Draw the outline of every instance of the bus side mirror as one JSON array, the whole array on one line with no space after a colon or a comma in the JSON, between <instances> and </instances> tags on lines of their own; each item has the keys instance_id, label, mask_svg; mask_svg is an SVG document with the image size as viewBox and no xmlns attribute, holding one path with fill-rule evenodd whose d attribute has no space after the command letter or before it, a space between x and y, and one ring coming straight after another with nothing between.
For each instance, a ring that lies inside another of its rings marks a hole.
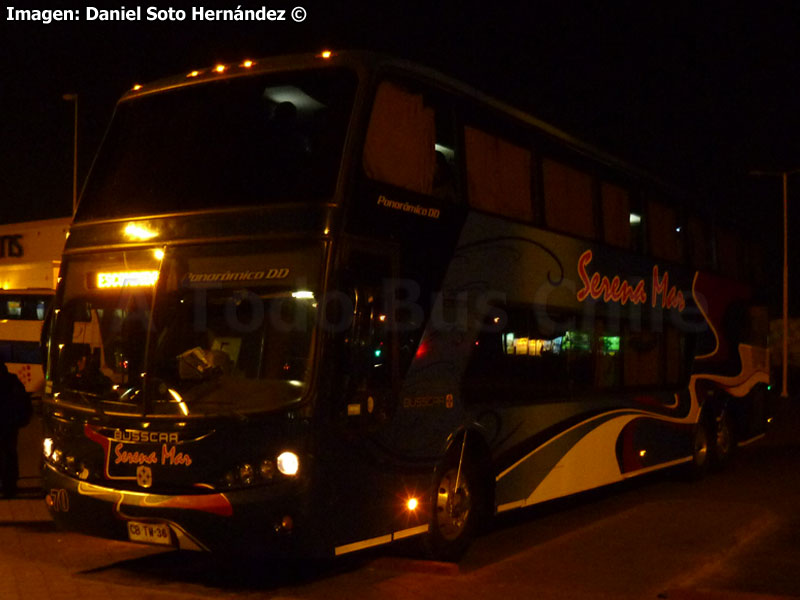
<instances>
[{"instance_id":1,"label":"bus side mirror","mask_svg":"<svg viewBox=\"0 0 800 600\"><path fill-rule=\"evenodd\" d=\"M48 341L54 313L52 302L48 308L43 321L40 334L39 347L40 360L43 372L46 378L48 366Z\"/></svg>"}]
</instances>

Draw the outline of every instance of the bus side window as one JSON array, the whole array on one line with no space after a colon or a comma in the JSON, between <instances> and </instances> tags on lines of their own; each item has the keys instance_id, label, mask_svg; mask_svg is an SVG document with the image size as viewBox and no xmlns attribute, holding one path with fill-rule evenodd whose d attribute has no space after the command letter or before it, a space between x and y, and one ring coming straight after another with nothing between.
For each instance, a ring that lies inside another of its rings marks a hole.
<instances>
[{"instance_id":1,"label":"bus side window","mask_svg":"<svg viewBox=\"0 0 800 600\"><path fill-rule=\"evenodd\" d=\"M503 216L528 222L533 220L533 207L531 199L531 152L504 139L472 127L464 127L467 170L467 185L469 202L472 207Z\"/></svg>"},{"instance_id":2,"label":"bus side window","mask_svg":"<svg viewBox=\"0 0 800 600\"><path fill-rule=\"evenodd\" d=\"M416 193L452 202L459 198L459 186L454 115L450 102L439 94L431 91L413 91L395 82L385 81L379 84L375 98L365 142L363 157L363 170L368 178Z\"/></svg>"},{"instance_id":3,"label":"bus side window","mask_svg":"<svg viewBox=\"0 0 800 600\"><path fill-rule=\"evenodd\" d=\"M12 342L6 341L0 341L0 360L4 362L12 362Z\"/></svg>"},{"instance_id":4,"label":"bus side window","mask_svg":"<svg viewBox=\"0 0 800 600\"><path fill-rule=\"evenodd\" d=\"M600 186L601 204L604 239L609 244L628 250L631 246L631 224L630 219L631 205L628 191L620 186L603 181Z\"/></svg>"},{"instance_id":5,"label":"bus side window","mask_svg":"<svg viewBox=\"0 0 800 600\"><path fill-rule=\"evenodd\" d=\"M665 259L669 261L676 262L683 259L682 242L675 209L659 201L649 200L647 204L647 231L651 254L656 258Z\"/></svg>"},{"instance_id":6,"label":"bus side window","mask_svg":"<svg viewBox=\"0 0 800 600\"><path fill-rule=\"evenodd\" d=\"M23 320L42 321L44 317L47 307L47 303L46 299L39 296L28 296L22 298L21 317Z\"/></svg>"},{"instance_id":7,"label":"bus side window","mask_svg":"<svg viewBox=\"0 0 800 600\"><path fill-rule=\"evenodd\" d=\"M643 330L645 331L629 331L624 338L623 357L624 387L650 386L662 384L664 379L663 366L664 361L662 336L658 332Z\"/></svg>"},{"instance_id":8,"label":"bus side window","mask_svg":"<svg viewBox=\"0 0 800 600\"><path fill-rule=\"evenodd\" d=\"M485 396L512 403L530 403L550 400L586 391L592 387L616 387L619 383L619 337L599 327L596 332L586 330L577 324L574 316L566 314L547 315L540 309L532 310L523 307L502 309L508 320L504 324L502 318L495 324L494 317L486 321L473 347L465 378L467 382L466 397L485 402Z\"/></svg>"},{"instance_id":9,"label":"bus side window","mask_svg":"<svg viewBox=\"0 0 800 600\"><path fill-rule=\"evenodd\" d=\"M376 94L364 147L363 166L365 174L371 179L390 184L414 192L429 195L433 192L434 179L436 167L435 142L436 134L434 110L426 105L422 94L411 93L396 83L385 81L380 83Z\"/></svg>"},{"instance_id":10,"label":"bus side window","mask_svg":"<svg viewBox=\"0 0 800 600\"><path fill-rule=\"evenodd\" d=\"M743 259L743 242L734 232L726 228L716 227L715 231L717 243L717 265L720 273L725 276L736 279L742 275L741 270Z\"/></svg>"},{"instance_id":11,"label":"bus side window","mask_svg":"<svg viewBox=\"0 0 800 600\"><path fill-rule=\"evenodd\" d=\"M9 297L9 296L4 297L0 306L0 318L7 319L22 319L22 312L23 302L21 297L17 296Z\"/></svg>"},{"instance_id":12,"label":"bus side window","mask_svg":"<svg viewBox=\"0 0 800 600\"><path fill-rule=\"evenodd\" d=\"M542 165L545 216L548 227L587 239L596 239L594 207L594 181L591 175L570 165L548 158L543 158Z\"/></svg>"},{"instance_id":13,"label":"bus side window","mask_svg":"<svg viewBox=\"0 0 800 600\"><path fill-rule=\"evenodd\" d=\"M597 320L595 324L594 349L594 387L602 389L614 389L620 387L622 376L621 337L620 332L609 326L602 320Z\"/></svg>"},{"instance_id":14,"label":"bus side window","mask_svg":"<svg viewBox=\"0 0 800 600\"><path fill-rule=\"evenodd\" d=\"M688 220L689 236L689 246L691 257L691 263L694 268L700 270L708 270L713 268L712 238L709 226L699 218L695 216L690 216Z\"/></svg>"},{"instance_id":15,"label":"bus side window","mask_svg":"<svg viewBox=\"0 0 800 600\"><path fill-rule=\"evenodd\" d=\"M744 279L751 282L757 287L766 287L767 283L767 271L764 267L765 263L764 256L764 249L760 244L753 240L745 240L744 262L742 266Z\"/></svg>"}]
</instances>

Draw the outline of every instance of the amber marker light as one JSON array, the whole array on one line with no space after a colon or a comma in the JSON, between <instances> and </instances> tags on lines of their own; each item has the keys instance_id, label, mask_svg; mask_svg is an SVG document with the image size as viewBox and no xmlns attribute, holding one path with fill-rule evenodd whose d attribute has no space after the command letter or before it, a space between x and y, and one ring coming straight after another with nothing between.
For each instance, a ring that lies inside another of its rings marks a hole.
<instances>
[{"instance_id":1,"label":"amber marker light","mask_svg":"<svg viewBox=\"0 0 800 600\"><path fill-rule=\"evenodd\" d=\"M213 69L218 73L222 73L226 70L226 66L221 64L219 64Z\"/></svg>"},{"instance_id":2,"label":"amber marker light","mask_svg":"<svg viewBox=\"0 0 800 600\"><path fill-rule=\"evenodd\" d=\"M251 68L255 63L251 60L246 60L242 63L242 67L247 68Z\"/></svg>"},{"instance_id":3,"label":"amber marker light","mask_svg":"<svg viewBox=\"0 0 800 600\"><path fill-rule=\"evenodd\" d=\"M318 56L321 58L326 59L330 59L333 55L332 51L328 50L323 50Z\"/></svg>"},{"instance_id":4,"label":"amber marker light","mask_svg":"<svg viewBox=\"0 0 800 600\"><path fill-rule=\"evenodd\" d=\"M191 78L196 77L200 74L200 72L196 70L194 70L187 74L187 78Z\"/></svg>"},{"instance_id":5,"label":"amber marker light","mask_svg":"<svg viewBox=\"0 0 800 600\"><path fill-rule=\"evenodd\" d=\"M137 91L141 89L142 89L143 86L140 84L135 84L132 89L134 90L132 91Z\"/></svg>"},{"instance_id":6,"label":"amber marker light","mask_svg":"<svg viewBox=\"0 0 800 600\"><path fill-rule=\"evenodd\" d=\"M406 503L406 507L409 511L413 512L414 511L418 508L419 504L417 499L413 497L408 499Z\"/></svg>"}]
</instances>

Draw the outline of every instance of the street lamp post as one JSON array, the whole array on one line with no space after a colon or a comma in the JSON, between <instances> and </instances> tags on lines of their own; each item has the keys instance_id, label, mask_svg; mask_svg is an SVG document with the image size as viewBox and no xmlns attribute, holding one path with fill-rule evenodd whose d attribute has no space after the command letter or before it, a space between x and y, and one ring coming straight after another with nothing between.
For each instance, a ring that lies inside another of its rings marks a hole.
<instances>
[{"instance_id":1,"label":"street lamp post","mask_svg":"<svg viewBox=\"0 0 800 600\"><path fill-rule=\"evenodd\" d=\"M795 170L770 172L760 171L751 171L750 175L778 176L782 176L783 192L783 298L782 341L782 383L781 398L788 398L788 339L789 335L788 318L788 192L788 176L800 172L800 168Z\"/></svg>"},{"instance_id":2,"label":"street lamp post","mask_svg":"<svg viewBox=\"0 0 800 600\"><path fill-rule=\"evenodd\" d=\"M63 100L74 102L74 132L73 155L73 180L72 203L72 214L74 218L77 206L77 169L78 155L77 151L78 147L78 94L63 94Z\"/></svg>"}]
</instances>

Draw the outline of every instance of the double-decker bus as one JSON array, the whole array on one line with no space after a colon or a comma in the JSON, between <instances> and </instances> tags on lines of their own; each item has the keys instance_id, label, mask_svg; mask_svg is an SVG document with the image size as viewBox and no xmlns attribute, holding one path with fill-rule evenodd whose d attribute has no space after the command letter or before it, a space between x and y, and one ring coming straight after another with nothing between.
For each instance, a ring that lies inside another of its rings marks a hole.
<instances>
[{"instance_id":1,"label":"double-decker bus","mask_svg":"<svg viewBox=\"0 0 800 600\"><path fill-rule=\"evenodd\" d=\"M669 187L535 119L426 68L365 53L340 52L223 64L134 88L122 97L84 189L63 258L49 338L45 404L44 477L48 506L59 525L101 536L195 550L244 550L336 556L416 536L433 557L458 558L480 525L494 515L678 465L699 473L764 432L768 370L763 310L750 271L757 249L723 227L683 208Z\"/></svg>"},{"instance_id":2,"label":"double-decker bus","mask_svg":"<svg viewBox=\"0 0 800 600\"><path fill-rule=\"evenodd\" d=\"M10 371L19 377L28 392L37 396L42 394L44 380L41 343L42 327L54 294L61 257L71 217L51 219L0 225L0 360L4 361Z\"/></svg>"}]
</instances>

